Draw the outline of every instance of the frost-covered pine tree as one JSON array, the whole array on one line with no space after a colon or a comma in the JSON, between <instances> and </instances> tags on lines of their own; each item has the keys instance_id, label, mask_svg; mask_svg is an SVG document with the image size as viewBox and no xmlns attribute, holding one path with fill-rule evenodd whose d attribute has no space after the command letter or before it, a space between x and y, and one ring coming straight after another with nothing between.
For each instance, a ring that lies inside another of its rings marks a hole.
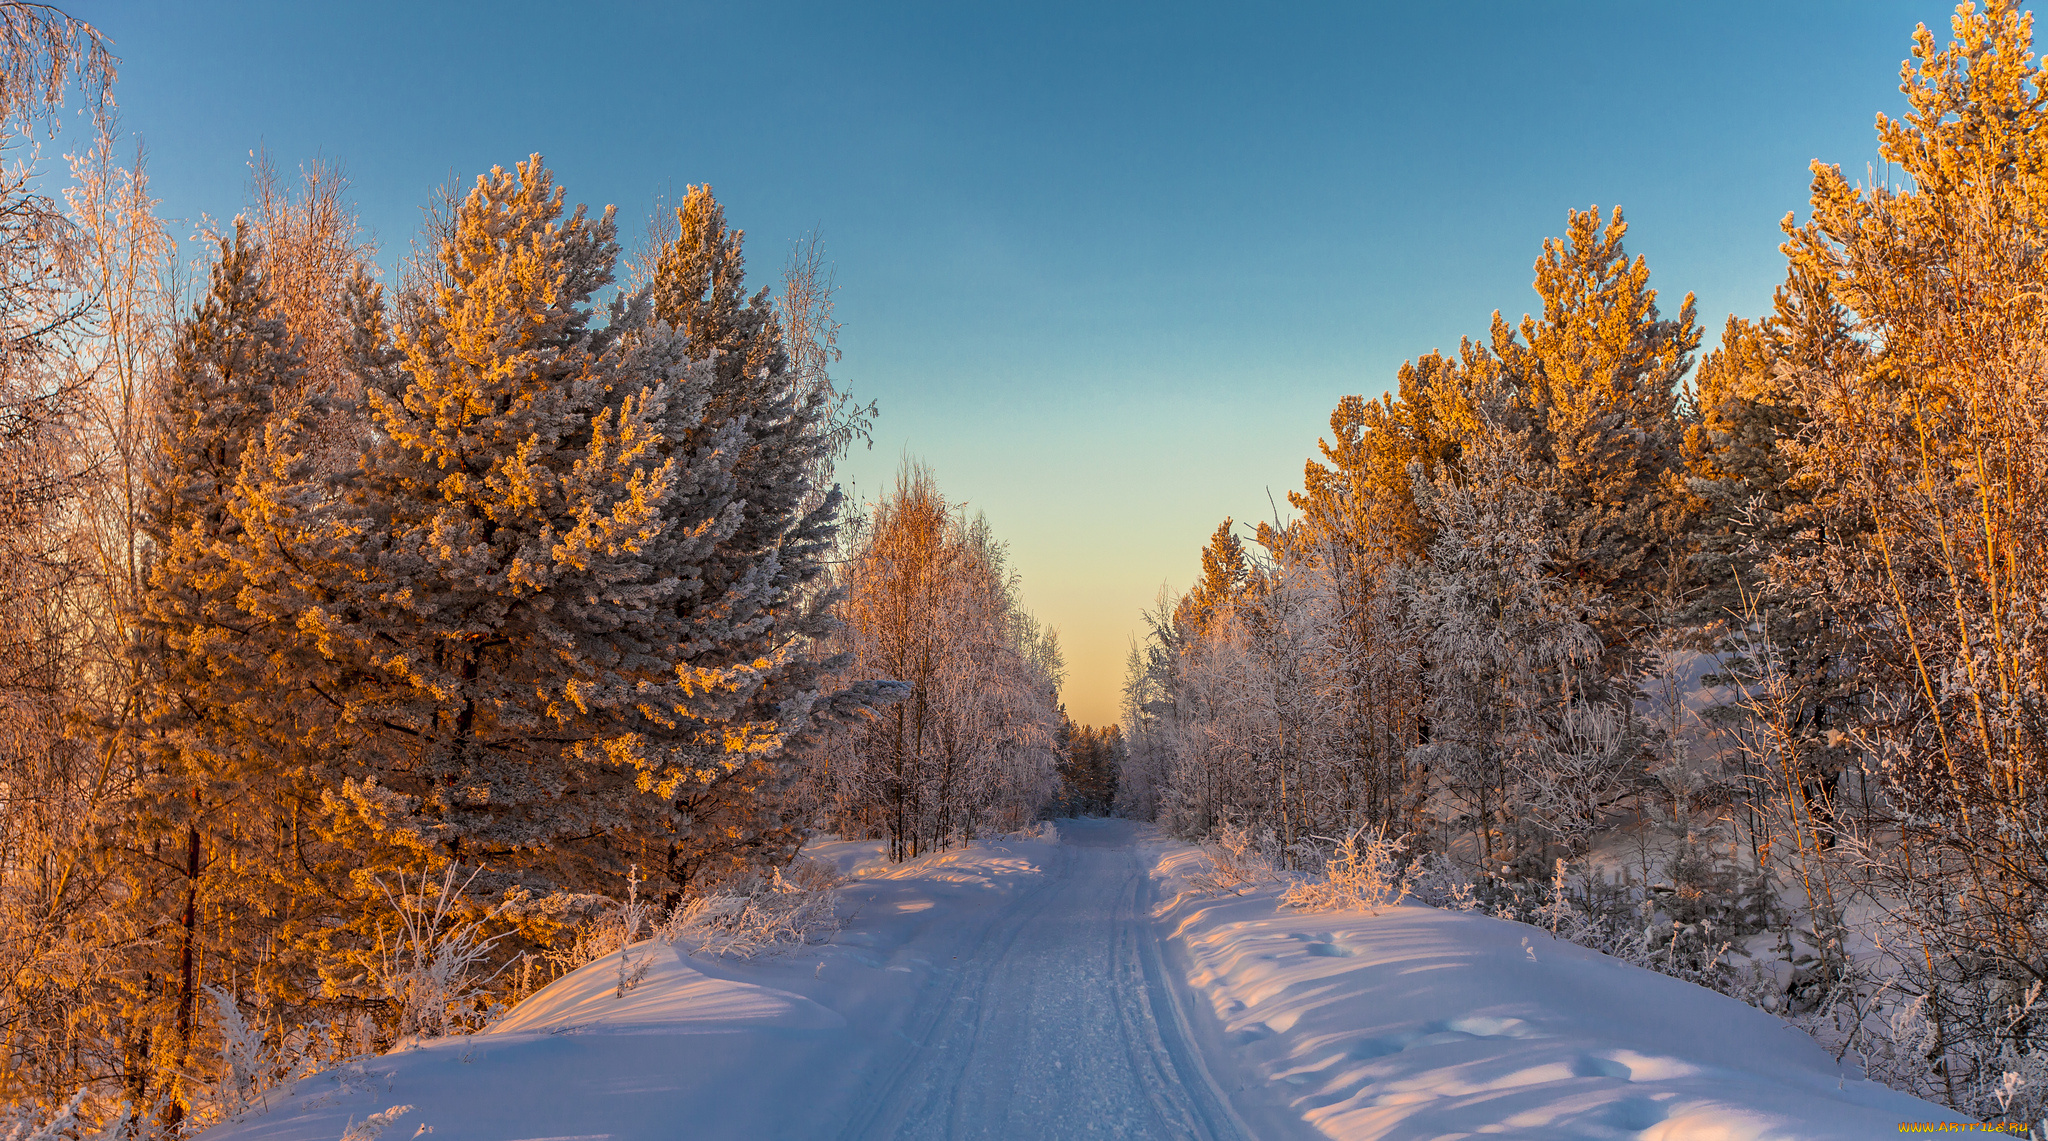
<instances>
[{"instance_id":1,"label":"frost-covered pine tree","mask_svg":"<svg viewBox=\"0 0 2048 1141\"><path fill-rule=\"evenodd\" d=\"M746 296L742 231L729 229L709 186L691 187L675 215L674 235L653 252L652 282L643 309L630 306L623 322L643 338L673 337L709 379L705 404L675 409L662 428L666 447L686 465L714 457L728 465L718 479L680 481L666 511L677 527L697 529L706 518L717 522L691 545L673 610L684 626L684 661L698 669L754 668L756 681L730 715L734 728L780 742L813 720L842 721L881 698L888 689L859 681L816 705L826 674L848 663L825 655L821 645L837 627L827 569L843 501L838 488L818 485L837 445L827 421L838 399L829 388L793 369L778 314L765 289ZM671 875L679 883L760 857L781 858L800 842L799 815L778 811L792 770L777 748L737 749L706 758L695 741L671 744L676 765L690 774L674 791L683 820L667 853Z\"/></svg>"},{"instance_id":2,"label":"frost-covered pine tree","mask_svg":"<svg viewBox=\"0 0 2048 1141\"><path fill-rule=\"evenodd\" d=\"M693 359L686 334L657 319L643 295L620 299L602 321L594 297L611 283L617 251L612 218L569 209L539 157L483 177L454 213L439 253L441 279L401 298L394 321L377 288L360 278L353 289L353 362L376 443L335 502L295 499L283 485L255 498L280 504L275 533L292 566L268 579L263 605L294 617L302 675L332 712L316 747L325 835L365 865L353 878L358 897L373 895L366 875L457 861L486 868L475 890L522 888L537 894L614 890L632 863L661 868L672 842L691 833L690 791L777 752L817 703L811 662L777 620L827 537L732 547L750 504L735 473L746 450L744 416L706 426L718 389L712 361Z\"/></svg>"},{"instance_id":3,"label":"frost-covered pine tree","mask_svg":"<svg viewBox=\"0 0 2048 1141\"><path fill-rule=\"evenodd\" d=\"M142 1020L160 1019L153 1066L171 1078L192 1072L198 986L223 968L266 990L275 979L256 976L256 946L290 908L289 893L278 891L276 810L290 761L276 746L293 737L292 706L266 670L265 619L245 605L248 582L234 550L248 540L243 518L232 508L239 484L266 465L268 441L287 427L273 406L279 394L297 391L302 360L263 283L260 249L239 220L233 237L222 237L209 291L182 324L160 395L155 458L140 522L154 555L137 620L141 726L130 729L141 769L131 834L137 878L130 895L143 946L161 948L140 970L134 987L145 1010L170 1003ZM171 1113L183 1114L185 1093L178 1091Z\"/></svg>"},{"instance_id":4,"label":"frost-covered pine tree","mask_svg":"<svg viewBox=\"0 0 2048 1141\"><path fill-rule=\"evenodd\" d=\"M1479 429L1466 439L1457 472L1417 482L1418 503L1438 527L1426 561L1412 568L1408 610L1426 667L1427 740L1414 751L1439 791L1439 810L1474 834L1479 856L1490 865L1520 852L1531 839L1563 841L1570 848L1599 820L1635 751L1622 709L1588 700L1587 687L1599 650L1589 593L1557 575L1556 496L1545 473L1530 463L1526 429L1514 429L1508 392L1483 384L1474 394Z\"/></svg>"},{"instance_id":5,"label":"frost-covered pine tree","mask_svg":"<svg viewBox=\"0 0 2048 1141\"><path fill-rule=\"evenodd\" d=\"M686 683L672 674L680 633L663 611L678 590L673 574L655 563L669 529L662 512L678 473L660 452L659 415L691 398L671 383L687 373L682 353L627 352L617 331L596 327L592 296L610 283L617 251L611 217L564 212L562 195L537 159L483 177L457 211L439 255L444 277L429 293L406 297L397 331L387 332L377 293L365 290L357 319L358 369L375 438L343 510L361 538L355 552L332 551L331 599L307 609L305 626L349 673L334 696L349 727L337 774L392 791L393 825L415 830L446 858L510 867L551 864L552 878L574 883L599 869L569 870L582 852L567 836L597 837L634 824L635 798L615 794L620 774L646 765L640 731L672 717ZM709 693L730 687L710 678Z\"/></svg>"},{"instance_id":6,"label":"frost-covered pine tree","mask_svg":"<svg viewBox=\"0 0 2048 1141\"><path fill-rule=\"evenodd\" d=\"M1604 226L1598 209L1569 212L1566 237L1546 240L1533 283L1544 302L1541 316L1525 316L1514 331L1496 313L1492 338L1495 359L1531 432L1525 444L1536 465L1554 472L1555 503L1547 509L1557 542L1553 555L1557 572L1598 589L1599 604L1593 620L1603 639L1607 673L1620 678L1633 670L1632 641L1655 620L1662 602L1682 579L1683 513L1688 500L1679 477L1683 426L1678 414L1680 388L1701 339L1689 294L1674 319L1661 316L1643 258L1629 259L1622 244L1627 228L1618 208Z\"/></svg>"}]
</instances>

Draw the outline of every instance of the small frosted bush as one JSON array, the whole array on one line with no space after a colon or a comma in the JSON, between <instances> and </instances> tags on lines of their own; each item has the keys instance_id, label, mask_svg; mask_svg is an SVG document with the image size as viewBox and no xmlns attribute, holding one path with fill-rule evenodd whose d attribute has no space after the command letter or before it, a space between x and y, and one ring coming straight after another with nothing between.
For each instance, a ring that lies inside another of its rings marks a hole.
<instances>
[{"instance_id":1,"label":"small frosted bush","mask_svg":"<svg viewBox=\"0 0 2048 1141\"><path fill-rule=\"evenodd\" d=\"M656 929L656 935L671 944L680 944L693 953L709 953L742 958L766 952L829 941L839 929L837 906L841 878L829 865L803 857L786 869L773 869L770 874L730 882L713 891L685 898Z\"/></svg>"},{"instance_id":2,"label":"small frosted bush","mask_svg":"<svg viewBox=\"0 0 2048 1141\"><path fill-rule=\"evenodd\" d=\"M1282 895L1282 903L1299 911L1364 910L1376 915L1382 907L1397 904L1411 893L1411 884L1398 857L1406 850L1405 838L1389 837L1384 823L1371 831L1362 824L1340 838L1317 837L1335 846L1325 861L1325 873L1322 877L1297 880Z\"/></svg>"},{"instance_id":3,"label":"small frosted bush","mask_svg":"<svg viewBox=\"0 0 2048 1141\"><path fill-rule=\"evenodd\" d=\"M1271 880L1275 876L1271 864L1259 850L1249 830L1237 824L1224 824L1213 842L1205 847L1212 870L1192 876L1189 883L1198 891L1213 894L1240 894L1249 887Z\"/></svg>"}]
</instances>

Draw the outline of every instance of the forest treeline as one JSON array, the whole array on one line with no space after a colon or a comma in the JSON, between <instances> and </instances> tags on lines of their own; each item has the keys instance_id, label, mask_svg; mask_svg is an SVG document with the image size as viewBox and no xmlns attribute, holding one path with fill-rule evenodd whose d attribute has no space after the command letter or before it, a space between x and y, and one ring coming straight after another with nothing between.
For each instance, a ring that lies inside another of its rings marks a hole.
<instances>
[{"instance_id":1,"label":"forest treeline","mask_svg":"<svg viewBox=\"0 0 2048 1141\"><path fill-rule=\"evenodd\" d=\"M0 177L0 921L0 1126L42 1137L187 1135L255 1103L264 1087L410 1037L473 1029L549 979L646 930L724 915L711 897L746 904L824 889L829 874L791 862L814 832L887 838L898 859L1030 822L1062 793L1067 738L1057 637L1026 612L1003 545L914 462L874 504L848 504L831 473L876 415L837 385L831 275L814 238L797 243L777 288L749 288L743 238L707 185L657 209L643 242L622 242L614 211L574 207L538 155L430 200L422 233L387 283L335 170L313 164L292 180L255 161L247 208L192 261L157 212L140 158L121 160L109 94L116 64L98 30L44 6L0 3L1 147L14 161ZM66 97L89 113L91 141L63 173L36 165L37 134L55 131ZM790 905L797 937L827 908Z\"/></svg>"},{"instance_id":2,"label":"forest treeline","mask_svg":"<svg viewBox=\"0 0 2048 1141\"><path fill-rule=\"evenodd\" d=\"M1192 590L1162 599L1130 664L1120 807L1192 836L1252 837L1275 862L1319 865L1334 838L1364 824L1503 913L1576 906L1648 962L1798 1016L1888 1081L1980 1116L2040 1118L2048 1085L2040 988L2048 978L2048 624L2048 278L2048 106L2030 16L2009 0L1960 9L1946 45L1922 27L1900 76L1909 111L1877 122L1882 165L1865 184L1816 161L1807 222L1783 221L1784 278L1765 315L1730 319L1705 357L1692 297L1663 308L1643 259L1626 255L1621 212L1573 211L1534 263L1540 311L1405 363L1386 397L1341 401L1287 521L1217 528ZM1756 951L1739 978L1728 951Z\"/></svg>"}]
</instances>

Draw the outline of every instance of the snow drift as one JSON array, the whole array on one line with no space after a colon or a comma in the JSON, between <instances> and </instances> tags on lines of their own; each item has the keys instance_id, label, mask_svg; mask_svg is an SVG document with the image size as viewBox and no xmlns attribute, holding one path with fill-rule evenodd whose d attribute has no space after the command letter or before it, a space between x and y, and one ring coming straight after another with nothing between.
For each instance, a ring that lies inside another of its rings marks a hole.
<instances>
[{"instance_id":1,"label":"snow drift","mask_svg":"<svg viewBox=\"0 0 2048 1141\"><path fill-rule=\"evenodd\" d=\"M1901 1122L1964 1120L1951 1112L1852 1075L1809 1037L1776 1017L1718 993L1578 947L1531 926L1410 903L1369 915L1357 911L1298 914L1278 907L1277 885L1233 896L1174 894L1209 867L1206 856L1177 843L1148 845L1167 905L1160 908L1190 985L1213 1018L1211 1048L1231 1054L1269 1103L1266 1118L1281 1109L1334 1139L1400 1139L1501 1133L1528 1138L1865 1138L1896 1133Z\"/></svg>"}]
</instances>

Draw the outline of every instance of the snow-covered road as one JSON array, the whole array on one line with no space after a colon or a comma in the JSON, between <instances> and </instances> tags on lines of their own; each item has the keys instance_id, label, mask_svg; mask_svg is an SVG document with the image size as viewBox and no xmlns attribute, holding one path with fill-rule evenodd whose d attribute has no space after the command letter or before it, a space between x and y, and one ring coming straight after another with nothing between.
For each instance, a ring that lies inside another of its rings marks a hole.
<instances>
[{"instance_id":1,"label":"snow-covered road","mask_svg":"<svg viewBox=\"0 0 2048 1141\"><path fill-rule=\"evenodd\" d=\"M1059 821L1057 838L998 838L893 866L874 842L832 842L811 851L850 875L841 909L847 924L834 944L746 962L692 956L649 942L626 952L646 975L621 996L617 956L608 956L543 989L482 1036L432 1041L315 1076L271 1095L269 1109L209 1134L209 1140L335 1141L349 1125L393 1106L411 1106L383 1135L393 1141L430 1126L433 1141L667 1141L675 1139L1100 1139L1246 1141L1312 1135L1299 1127L1246 1131L1205 1073L1204 1062L1224 1053L1212 1041L1193 1047L1212 1017L1187 1030L1184 971L1168 971L1150 911L1152 882L1128 821Z\"/></svg>"},{"instance_id":2,"label":"snow-covered road","mask_svg":"<svg viewBox=\"0 0 2048 1141\"><path fill-rule=\"evenodd\" d=\"M973 1138L1101 1138L1235 1141L1247 1137L1210 1079L1169 984L1149 912L1150 878L1135 854L1130 824L1118 820L1061 821L1061 840L1038 880L961 942L949 978L925 992L906 1032L908 1047L887 1063L841 1136L846 1141Z\"/></svg>"}]
</instances>

